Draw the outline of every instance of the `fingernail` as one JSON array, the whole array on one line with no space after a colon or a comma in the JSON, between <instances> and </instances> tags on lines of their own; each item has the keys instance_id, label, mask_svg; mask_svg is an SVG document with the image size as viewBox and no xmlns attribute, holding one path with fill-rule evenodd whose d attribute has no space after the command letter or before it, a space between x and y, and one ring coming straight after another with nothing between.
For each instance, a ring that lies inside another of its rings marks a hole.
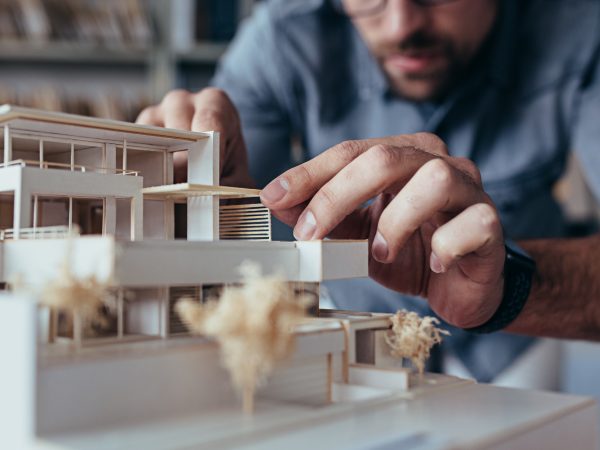
<instances>
[{"instance_id":1,"label":"fingernail","mask_svg":"<svg viewBox=\"0 0 600 450\"><path fill-rule=\"evenodd\" d=\"M306 211L303 215L298 222L294 230L294 237L298 240L310 240L314 234L316 227L316 219L311 211Z\"/></svg>"},{"instance_id":2,"label":"fingernail","mask_svg":"<svg viewBox=\"0 0 600 450\"><path fill-rule=\"evenodd\" d=\"M277 178L268 184L261 192L261 197L268 202L272 203L276 202L280 200L286 195L289 190L289 185L288 181L284 178Z\"/></svg>"},{"instance_id":3,"label":"fingernail","mask_svg":"<svg viewBox=\"0 0 600 450\"><path fill-rule=\"evenodd\" d=\"M380 232L378 231L375 236L373 242L372 247L372 251L374 258L380 262L386 262L388 255L389 251L387 242Z\"/></svg>"},{"instance_id":4,"label":"fingernail","mask_svg":"<svg viewBox=\"0 0 600 450\"><path fill-rule=\"evenodd\" d=\"M430 257L430 266L431 270L435 273L441 273L445 272L445 269L442 264L438 256L432 251Z\"/></svg>"}]
</instances>

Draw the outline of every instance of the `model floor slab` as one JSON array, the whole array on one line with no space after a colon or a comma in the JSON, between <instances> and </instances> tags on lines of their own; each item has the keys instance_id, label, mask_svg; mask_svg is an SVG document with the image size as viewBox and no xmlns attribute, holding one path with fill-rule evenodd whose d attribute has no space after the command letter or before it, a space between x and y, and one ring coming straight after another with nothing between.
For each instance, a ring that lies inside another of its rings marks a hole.
<instances>
[{"instance_id":1,"label":"model floor slab","mask_svg":"<svg viewBox=\"0 0 600 450\"><path fill-rule=\"evenodd\" d=\"M595 427L597 410L591 399L545 392L533 392L472 383L464 383L450 377L427 375L423 382L437 384L447 381L444 387L406 395L382 392L376 397L316 407L287 403L260 401L253 417L244 416L238 407L216 409L208 413L119 428L103 429L81 434L77 433L42 437L35 448L72 449L115 449L126 448L163 449L188 448L300 449L311 448L346 449L456 449L460 448L487 449L596 449L598 443Z\"/></svg>"}]
</instances>

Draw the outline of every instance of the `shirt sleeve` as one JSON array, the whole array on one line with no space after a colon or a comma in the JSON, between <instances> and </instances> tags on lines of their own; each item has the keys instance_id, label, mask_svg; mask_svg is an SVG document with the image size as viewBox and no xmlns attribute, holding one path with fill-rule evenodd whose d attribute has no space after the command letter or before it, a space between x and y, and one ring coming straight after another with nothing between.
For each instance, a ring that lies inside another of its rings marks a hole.
<instances>
[{"instance_id":1,"label":"shirt sleeve","mask_svg":"<svg viewBox=\"0 0 600 450\"><path fill-rule=\"evenodd\" d=\"M253 15L244 22L220 63L215 76L211 84L226 91L239 111L245 140L248 147L250 171L258 186L262 187L291 166L291 139L292 129L287 99L290 95L291 89L286 81L285 63L278 48L274 23L271 12L266 4L261 4L256 7Z\"/></svg>"},{"instance_id":2,"label":"shirt sleeve","mask_svg":"<svg viewBox=\"0 0 600 450\"><path fill-rule=\"evenodd\" d=\"M590 68L585 75L579 90L575 113L574 131L572 144L580 161L587 182L597 201L600 202L600 46L595 53L594 61Z\"/></svg>"}]
</instances>

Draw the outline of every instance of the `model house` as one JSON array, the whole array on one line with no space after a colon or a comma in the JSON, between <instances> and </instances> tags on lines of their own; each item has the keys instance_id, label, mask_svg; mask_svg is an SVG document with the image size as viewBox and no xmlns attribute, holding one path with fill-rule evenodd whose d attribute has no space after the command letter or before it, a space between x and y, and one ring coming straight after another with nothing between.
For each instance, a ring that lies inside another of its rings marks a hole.
<instances>
[{"instance_id":1,"label":"model house","mask_svg":"<svg viewBox=\"0 0 600 450\"><path fill-rule=\"evenodd\" d=\"M546 393L532 393L486 386L448 376L427 374L423 378L390 357L384 339L390 328L389 315L325 310L296 329L296 348L258 393L257 415L250 420L241 416L239 399L220 364L218 344L201 336L190 336L173 309L176 301L185 296L201 302L226 285L241 282L237 268L247 260L260 265L264 273L281 273L296 290L313 294L317 312L320 281L368 276L368 245L366 241L271 242L269 212L258 201L258 191L219 185L219 136L214 132L196 133L5 106L0 107L0 125L3 131L0 171L0 283L7 291L0 293L0 420L5 448L228 448L246 445L257 448L283 448L282 436L295 436L285 448L306 448L307 441L319 448L386 448L527 448L527 438L544 448L595 448L596 407L592 400ZM78 320L76 313L40 306L39 300L48 286L66 273L74 279L90 279L114 296L116 307L100 311L107 324L98 328ZM173 185L173 154L188 152L188 183ZM175 239L177 203L187 204L187 239Z\"/></svg>"},{"instance_id":2,"label":"model house","mask_svg":"<svg viewBox=\"0 0 600 450\"><path fill-rule=\"evenodd\" d=\"M110 338L114 340L164 337L186 332L173 310L174 303L183 296L193 296L200 301L224 284L240 281L236 269L246 258L259 263L265 271L281 271L301 289L318 292L316 284L323 280L367 275L365 242L308 242L304 243L270 242L270 212L259 203L257 190L218 186L219 142L217 133L195 133L4 106L0 110L0 122L4 133L0 182L1 202L0 234L3 250L2 283L18 277L26 284L43 287L65 263L77 276L97 276L116 290L117 304L111 327L105 330L78 330L63 313L49 311L49 325L43 332L43 340L52 342L58 337L75 338L78 342ZM187 203L187 241L174 241L175 203ZM188 158L188 183L173 185L173 154L186 151ZM66 238L76 230L81 238Z\"/></svg>"}]
</instances>

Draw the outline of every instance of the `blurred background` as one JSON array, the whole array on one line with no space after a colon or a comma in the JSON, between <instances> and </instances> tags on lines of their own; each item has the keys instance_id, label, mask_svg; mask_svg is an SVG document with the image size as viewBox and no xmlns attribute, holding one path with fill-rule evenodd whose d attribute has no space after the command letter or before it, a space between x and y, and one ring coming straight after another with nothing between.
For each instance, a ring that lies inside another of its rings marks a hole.
<instances>
[{"instance_id":1,"label":"blurred background","mask_svg":"<svg viewBox=\"0 0 600 450\"><path fill-rule=\"evenodd\" d=\"M235 33L239 21L251 13L253 0L0 0L0 102L123 120L133 120L144 106L160 100L166 92L176 87L197 90L208 83L217 62Z\"/></svg>"},{"instance_id":2,"label":"blurred background","mask_svg":"<svg viewBox=\"0 0 600 450\"><path fill-rule=\"evenodd\" d=\"M241 21L250 14L257 0L0 0L0 104L5 103L114 119L133 121L144 107L160 100L165 93L174 88L197 90L207 85L219 60ZM600 386L596 381L600 373L600 344L569 342L553 342L559 356L556 362L556 386L561 390L600 397ZM577 161L571 159L568 174L556 185L555 192L572 222L572 235L583 235L595 229L600 217L598 208L581 176Z\"/></svg>"}]
</instances>

